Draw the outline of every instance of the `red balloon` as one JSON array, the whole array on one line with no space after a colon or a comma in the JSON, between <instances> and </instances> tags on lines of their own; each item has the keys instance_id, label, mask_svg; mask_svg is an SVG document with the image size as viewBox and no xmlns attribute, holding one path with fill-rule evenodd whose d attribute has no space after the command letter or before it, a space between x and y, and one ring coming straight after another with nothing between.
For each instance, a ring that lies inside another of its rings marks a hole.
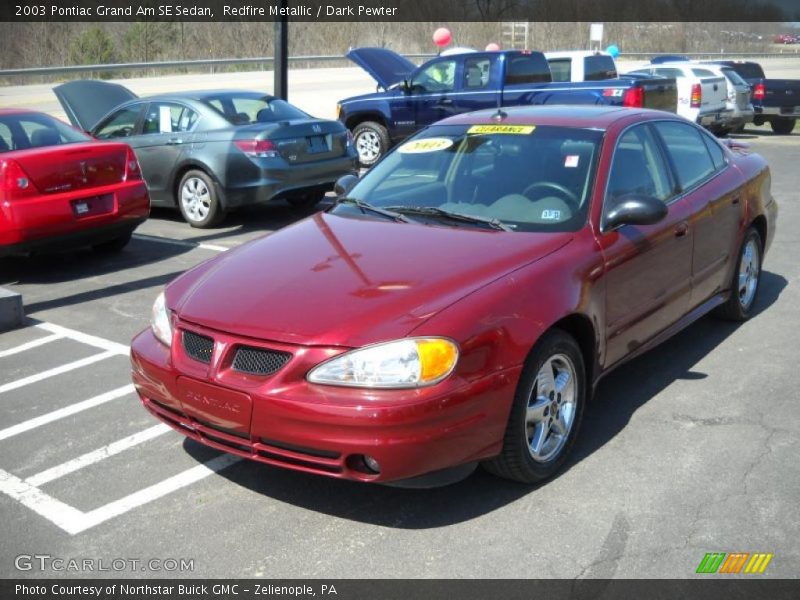
<instances>
[{"instance_id":1,"label":"red balloon","mask_svg":"<svg viewBox=\"0 0 800 600\"><path fill-rule=\"evenodd\" d=\"M485 48L486 51L499 51L501 48L499 44L494 42L487 44Z\"/></svg>"},{"instance_id":2,"label":"red balloon","mask_svg":"<svg viewBox=\"0 0 800 600\"><path fill-rule=\"evenodd\" d=\"M436 30L433 35L433 40L436 45L440 47L443 47L449 44L452 40L452 34L447 28L443 28L443 27Z\"/></svg>"}]
</instances>

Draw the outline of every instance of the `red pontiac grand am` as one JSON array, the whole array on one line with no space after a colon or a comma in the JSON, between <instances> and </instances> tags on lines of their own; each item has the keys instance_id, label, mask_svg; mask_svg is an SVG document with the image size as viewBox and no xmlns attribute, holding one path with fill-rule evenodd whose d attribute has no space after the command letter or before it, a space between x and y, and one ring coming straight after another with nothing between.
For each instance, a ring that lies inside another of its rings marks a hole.
<instances>
[{"instance_id":1,"label":"red pontiac grand am","mask_svg":"<svg viewBox=\"0 0 800 600\"><path fill-rule=\"evenodd\" d=\"M666 112L602 107L527 107L467 114L438 122L396 148L359 180L349 175L338 182L339 201L330 209L199 265L168 285L153 307L152 327L135 338L132 347L133 379L146 409L182 433L212 447L272 465L339 478L417 486L447 483L467 474L479 463L500 476L528 483L549 478L564 464L578 434L585 405L600 378L618 365L656 345L710 311L741 322L751 316L756 300L763 257L774 236L777 205L770 192L770 169L760 156L729 148L694 124Z\"/></svg>"},{"instance_id":2,"label":"red pontiac grand am","mask_svg":"<svg viewBox=\"0 0 800 600\"><path fill-rule=\"evenodd\" d=\"M94 245L99 249L118 250L126 245L136 227L149 216L150 200L136 157L127 145L120 143L102 143L43 113L17 109L0 109L0 256L25 253L47 247Z\"/></svg>"}]
</instances>

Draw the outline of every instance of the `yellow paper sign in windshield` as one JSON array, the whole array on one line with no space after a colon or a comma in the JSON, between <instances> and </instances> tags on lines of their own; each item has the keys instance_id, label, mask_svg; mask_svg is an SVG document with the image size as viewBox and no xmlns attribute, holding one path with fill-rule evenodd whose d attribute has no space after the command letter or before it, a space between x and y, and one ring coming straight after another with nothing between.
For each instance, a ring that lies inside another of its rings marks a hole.
<instances>
[{"instance_id":1,"label":"yellow paper sign in windshield","mask_svg":"<svg viewBox=\"0 0 800 600\"><path fill-rule=\"evenodd\" d=\"M535 126L531 125L472 125L467 132L469 134L512 134L521 135L530 134L535 130Z\"/></svg>"},{"instance_id":2,"label":"yellow paper sign in windshield","mask_svg":"<svg viewBox=\"0 0 800 600\"><path fill-rule=\"evenodd\" d=\"M453 145L453 140L446 138L427 138L421 139L413 140L399 147L398 152L407 154L426 153L440 151L448 148Z\"/></svg>"}]
</instances>

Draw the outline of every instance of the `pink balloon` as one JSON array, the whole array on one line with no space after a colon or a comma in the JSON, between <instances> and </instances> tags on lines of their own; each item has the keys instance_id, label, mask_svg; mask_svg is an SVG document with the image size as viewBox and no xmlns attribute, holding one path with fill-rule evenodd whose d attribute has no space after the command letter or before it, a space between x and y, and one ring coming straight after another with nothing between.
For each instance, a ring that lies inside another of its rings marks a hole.
<instances>
[{"instance_id":1,"label":"pink balloon","mask_svg":"<svg viewBox=\"0 0 800 600\"><path fill-rule=\"evenodd\" d=\"M443 28L443 27L436 30L433 35L433 40L436 45L440 47L443 47L449 44L452 40L452 34L447 28Z\"/></svg>"},{"instance_id":2,"label":"pink balloon","mask_svg":"<svg viewBox=\"0 0 800 600\"><path fill-rule=\"evenodd\" d=\"M501 49L500 45L494 42L487 44L485 48L486 51L498 51Z\"/></svg>"}]
</instances>

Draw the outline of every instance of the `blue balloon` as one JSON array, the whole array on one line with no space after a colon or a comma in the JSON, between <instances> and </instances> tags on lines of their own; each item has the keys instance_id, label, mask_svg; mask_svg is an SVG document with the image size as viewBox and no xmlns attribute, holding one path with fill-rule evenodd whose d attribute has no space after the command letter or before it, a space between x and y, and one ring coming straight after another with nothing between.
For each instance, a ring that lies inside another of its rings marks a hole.
<instances>
[{"instance_id":1,"label":"blue balloon","mask_svg":"<svg viewBox=\"0 0 800 600\"><path fill-rule=\"evenodd\" d=\"M620 53L620 51L617 45L614 44L607 46L606 51L611 57L615 59L619 57Z\"/></svg>"}]
</instances>

